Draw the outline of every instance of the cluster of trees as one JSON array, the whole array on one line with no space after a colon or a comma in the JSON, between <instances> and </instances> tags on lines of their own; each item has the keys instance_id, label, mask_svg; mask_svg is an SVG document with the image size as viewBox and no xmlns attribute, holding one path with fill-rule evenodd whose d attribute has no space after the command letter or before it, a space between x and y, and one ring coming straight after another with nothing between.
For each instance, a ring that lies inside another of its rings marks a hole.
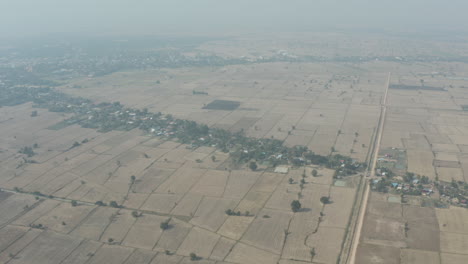
<instances>
[{"instance_id":1,"label":"cluster of trees","mask_svg":"<svg viewBox=\"0 0 468 264\"><path fill-rule=\"evenodd\" d=\"M27 157L31 157L35 155L36 154L33 149L35 145L32 147L26 146L22 148L18 151L18 153L25 154Z\"/></svg>"},{"instance_id":2,"label":"cluster of trees","mask_svg":"<svg viewBox=\"0 0 468 264\"><path fill-rule=\"evenodd\" d=\"M239 211L236 212L231 209L228 209L225 211L226 215L233 216L240 216L243 214ZM250 212L248 211L247 210L244 214L244 216L250 216Z\"/></svg>"},{"instance_id":3,"label":"cluster of trees","mask_svg":"<svg viewBox=\"0 0 468 264\"><path fill-rule=\"evenodd\" d=\"M396 181L391 179L393 178L394 174L391 170L385 168L386 177L381 177L377 183L372 183L372 185L378 192L382 192L384 193L388 192L390 187L392 183L405 184L409 187L406 189L402 189L400 192L404 194L413 195L421 195L422 191L424 187L423 185L431 182L427 176L423 176L417 175L411 172L407 172L403 177L403 182ZM417 180L417 182L413 181Z\"/></svg>"},{"instance_id":4,"label":"cluster of trees","mask_svg":"<svg viewBox=\"0 0 468 264\"><path fill-rule=\"evenodd\" d=\"M468 183L466 183L462 181L455 181L453 178L451 182L436 182L436 186L439 191L440 195L444 195L451 198L456 198L460 201L464 200L468 200Z\"/></svg>"}]
</instances>

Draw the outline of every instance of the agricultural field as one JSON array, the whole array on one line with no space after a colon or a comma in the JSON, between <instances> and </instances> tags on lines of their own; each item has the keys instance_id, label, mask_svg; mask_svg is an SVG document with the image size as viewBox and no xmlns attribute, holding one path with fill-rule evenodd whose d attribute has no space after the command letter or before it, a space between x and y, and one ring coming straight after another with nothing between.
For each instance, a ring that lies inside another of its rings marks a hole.
<instances>
[{"instance_id":1,"label":"agricultural field","mask_svg":"<svg viewBox=\"0 0 468 264\"><path fill-rule=\"evenodd\" d=\"M407 170L414 173L447 182L454 180L458 182L466 182L468 177L468 171L464 171L466 160L467 150L465 146L468 144L468 113L462 110L468 99L464 87L466 81L444 77L445 74L460 75L466 70L465 64L458 64L450 65L420 65L412 68L412 74L404 71L411 66L401 67L398 72L393 73L391 83L402 83L419 88L404 89L400 88L394 89L390 88L388 98L388 114L383 137L382 148L401 148L406 150L407 156ZM437 74L424 74L428 72L440 72ZM431 89L435 87L441 89Z\"/></svg>"},{"instance_id":2,"label":"agricultural field","mask_svg":"<svg viewBox=\"0 0 468 264\"><path fill-rule=\"evenodd\" d=\"M428 198L419 198L416 202L408 203L397 202L393 199L389 199L390 195L373 192L369 202L364 223L364 229L358 249L356 263L434 263L441 264L464 263L468 255L466 224L468 220L468 211L464 208L456 207L444 208L422 207L422 199Z\"/></svg>"},{"instance_id":3,"label":"agricultural field","mask_svg":"<svg viewBox=\"0 0 468 264\"><path fill-rule=\"evenodd\" d=\"M242 131L248 136L259 138L272 138L284 141L287 146L303 145L318 154L329 155L333 147L336 152L363 162L366 158L368 150L379 116L379 104L385 88L387 72L371 72L366 68L374 65L359 67L335 64L292 63L264 63L260 64L227 66L220 68L164 69L155 70L120 72L102 77L74 79L59 88L62 92L99 101L118 101L127 106L141 109L146 108L152 112L161 112L182 119L186 119L235 132Z\"/></svg>"},{"instance_id":4,"label":"agricultural field","mask_svg":"<svg viewBox=\"0 0 468 264\"><path fill-rule=\"evenodd\" d=\"M116 128L109 131L87 128L66 121L72 114L37 108L31 103L0 107L0 263L16 264L67 263L95 264L166 263L255 264L344 263L343 249L350 240L351 223L356 215L355 201L362 189L363 169L357 175L343 176L338 173L347 170L342 160L337 171L316 165L294 166L290 163L274 168L265 162L252 169L246 164L235 164L228 150L224 152L215 144L196 145L195 141L206 141L201 137L183 144L167 134L176 132ZM467 65L460 63L395 62L394 52L400 55L441 55L448 46L455 52L462 50L461 46L438 43L422 50L420 41L385 40L377 37L340 43L344 36L324 35L321 41L314 34L300 38L304 45L292 45L286 36L271 49L261 48L268 43L255 37L205 42L196 48L197 52L209 52L225 58L240 56L252 59L252 63L228 63L224 66L153 68L119 71L104 75L78 75L65 79L57 79L57 90L67 95L89 99L96 103L117 102L142 112L162 113L170 128L172 117L207 125L208 131L218 128L259 139L276 139L288 147L303 146L326 158L338 154L351 157L353 163L369 161L379 122L389 71L391 75L380 153L379 166L393 170L401 178L408 171L432 180L463 187L468 180L468 124ZM356 263L465 263L468 256L468 213L463 202L435 193L435 197L447 200L443 207L426 197L408 195L405 200L394 194L371 192L357 253ZM253 64L256 57L269 56L321 56L328 59L341 56L391 56L392 60L296 62L281 59ZM292 211L293 200L301 203L301 208ZM91 120L96 116L89 115L84 119Z\"/></svg>"},{"instance_id":5,"label":"agricultural field","mask_svg":"<svg viewBox=\"0 0 468 264\"><path fill-rule=\"evenodd\" d=\"M317 166L289 167L286 173L275 173L271 169L253 171L247 168L231 169L227 163L228 155L210 147L195 148L158 137L148 136L137 130L101 133L77 126L50 129L52 125L63 121L68 116L37 109L37 116L32 117L31 112L35 110L30 104L0 108L3 121L0 132L3 136L0 142L3 156L0 165L0 263L190 263L194 253L199 263L274 263L296 260L306 263L335 263L339 257L357 187L358 176L352 176L335 187L332 170ZM303 207L297 212L293 212L290 205L293 200L299 200ZM17 153L26 146L32 146L33 154L26 158L26 154ZM319 200L328 196L332 202L325 204ZM316 170L318 175L312 176L312 170Z\"/></svg>"},{"instance_id":6,"label":"agricultural field","mask_svg":"<svg viewBox=\"0 0 468 264\"><path fill-rule=\"evenodd\" d=\"M462 109L468 99L465 89L466 80L446 78L445 74L450 75L463 75L467 65L461 64L443 64L427 65L404 65L392 73L391 85L388 93L387 114L380 152L378 166L391 169L397 178L402 177L408 172L427 177L436 184L452 184L453 188L465 189L467 185L468 173L466 162L468 113ZM468 212L465 201L447 193L438 193L441 189L434 188L435 192L426 196L405 195L404 199L392 190L388 193L372 192L368 204L355 263L465 263L468 258L466 227L468 220Z\"/></svg>"}]
</instances>

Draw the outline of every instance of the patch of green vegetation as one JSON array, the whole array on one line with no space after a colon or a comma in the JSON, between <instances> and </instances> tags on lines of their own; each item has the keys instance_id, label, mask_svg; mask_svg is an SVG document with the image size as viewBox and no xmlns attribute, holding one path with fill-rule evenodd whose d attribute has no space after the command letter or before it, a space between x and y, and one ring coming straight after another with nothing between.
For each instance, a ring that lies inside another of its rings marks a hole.
<instances>
[{"instance_id":1,"label":"patch of green vegetation","mask_svg":"<svg viewBox=\"0 0 468 264\"><path fill-rule=\"evenodd\" d=\"M72 125L76 123L76 121L65 120L55 124L48 127L47 128L47 129L52 130L60 130L67 127Z\"/></svg>"}]
</instances>

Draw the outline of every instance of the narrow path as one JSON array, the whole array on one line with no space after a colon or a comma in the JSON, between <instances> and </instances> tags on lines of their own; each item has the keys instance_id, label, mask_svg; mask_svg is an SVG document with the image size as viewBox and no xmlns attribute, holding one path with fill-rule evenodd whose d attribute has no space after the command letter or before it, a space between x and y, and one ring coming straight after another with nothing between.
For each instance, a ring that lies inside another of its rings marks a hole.
<instances>
[{"instance_id":1,"label":"narrow path","mask_svg":"<svg viewBox=\"0 0 468 264\"><path fill-rule=\"evenodd\" d=\"M375 142L372 153L373 153L372 158L370 169L368 168L365 175L370 176L370 180L375 177L375 169L377 164L378 154L380 149L380 145L385 123L386 113L386 109L388 91L390 83L390 79L391 73L389 73L385 93L383 99L381 103L381 112L379 124ZM355 227L355 231L350 253L348 260L348 264L355 264L356 255L358 246L360 240L364 218L367 207L369 196L370 190L369 181L365 180L365 187L364 193L360 207L358 220Z\"/></svg>"}]
</instances>

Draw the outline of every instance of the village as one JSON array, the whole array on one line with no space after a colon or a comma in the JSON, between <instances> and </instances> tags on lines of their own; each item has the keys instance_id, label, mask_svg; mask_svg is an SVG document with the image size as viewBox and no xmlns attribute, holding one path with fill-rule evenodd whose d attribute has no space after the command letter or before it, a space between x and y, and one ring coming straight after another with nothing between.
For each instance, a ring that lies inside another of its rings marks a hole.
<instances>
[{"instance_id":1,"label":"village","mask_svg":"<svg viewBox=\"0 0 468 264\"><path fill-rule=\"evenodd\" d=\"M406 150L393 148L382 150L378 159L378 165L376 171L377 178L371 180L372 189L380 192L401 195L403 202L406 195L427 197L428 199L439 200L438 206L446 208L449 204L468 208L468 183L452 181L453 182L444 182L437 179L431 180L426 176L408 172L406 166Z\"/></svg>"}]
</instances>

